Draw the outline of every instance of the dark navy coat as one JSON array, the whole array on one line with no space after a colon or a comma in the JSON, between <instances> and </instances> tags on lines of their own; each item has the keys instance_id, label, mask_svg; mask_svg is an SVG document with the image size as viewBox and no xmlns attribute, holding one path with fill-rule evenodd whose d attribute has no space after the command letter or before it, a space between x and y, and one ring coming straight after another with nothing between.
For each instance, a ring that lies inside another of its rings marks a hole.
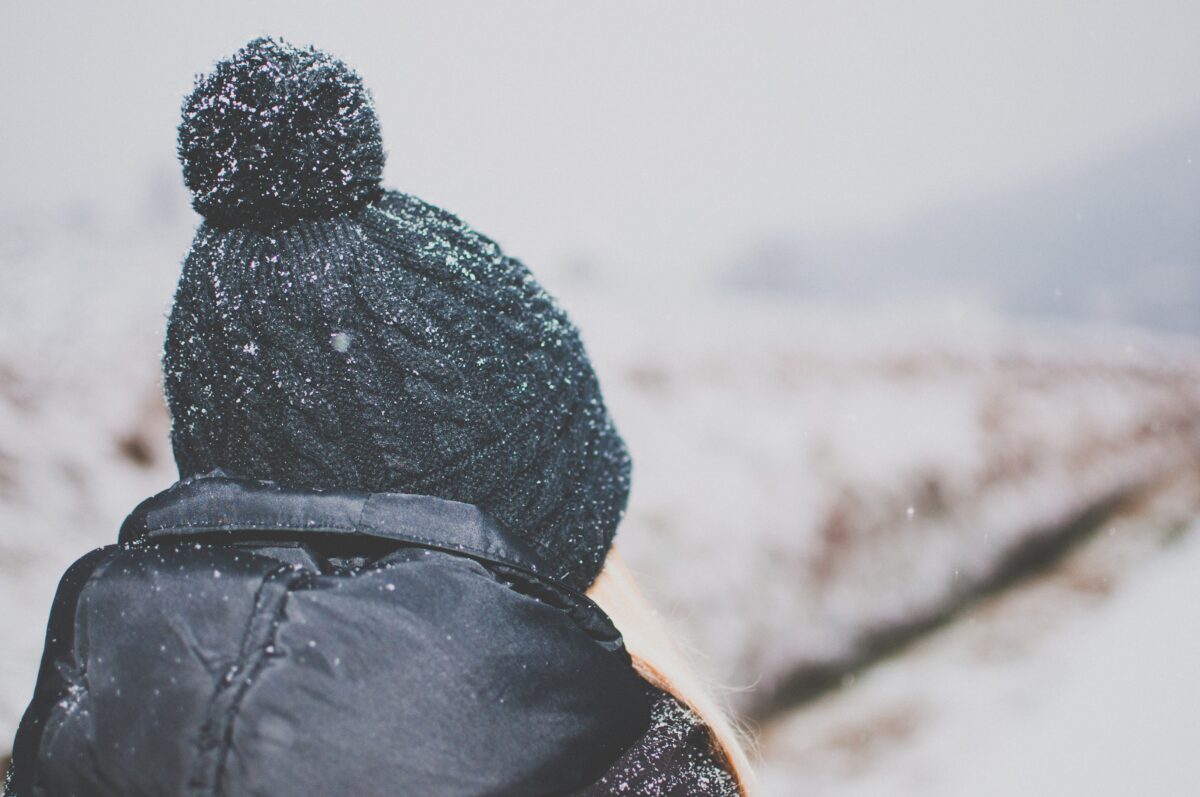
<instances>
[{"instance_id":1,"label":"dark navy coat","mask_svg":"<svg viewBox=\"0 0 1200 797\"><path fill-rule=\"evenodd\" d=\"M119 543L86 554L65 574L54 602L36 691L18 732L6 795L21 797L328 796L565 795L592 784L649 729L652 694L634 672L619 633L588 598L547 577L536 553L473 506L424 496L288 490L217 473L183 481L140 505L122 526Z\"/></svg>"}]
</instances>

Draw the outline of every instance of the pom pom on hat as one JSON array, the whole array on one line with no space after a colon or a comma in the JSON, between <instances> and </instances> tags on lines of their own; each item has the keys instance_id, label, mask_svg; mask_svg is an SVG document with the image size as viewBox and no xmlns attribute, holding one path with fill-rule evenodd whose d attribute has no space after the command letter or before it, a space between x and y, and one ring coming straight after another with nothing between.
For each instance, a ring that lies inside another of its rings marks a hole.
<instances>
[{"instance_id":1,"label":"pom pom on hat","mask_svg":"<svg viewBox=\"0 0 1200 797\"><path fill-rule=\"evenodd\" d=\"M373 102L360 77L341 61L311 47L298 48L280 40L260 38L250 42L229 59L219 62L210 74L198 77L193 91L184 102L178 137L178 151L195 209L215 224L265 226L301 218L328 217L359 207L378 196L385 157Z\"/></svg>"}]
</instances>

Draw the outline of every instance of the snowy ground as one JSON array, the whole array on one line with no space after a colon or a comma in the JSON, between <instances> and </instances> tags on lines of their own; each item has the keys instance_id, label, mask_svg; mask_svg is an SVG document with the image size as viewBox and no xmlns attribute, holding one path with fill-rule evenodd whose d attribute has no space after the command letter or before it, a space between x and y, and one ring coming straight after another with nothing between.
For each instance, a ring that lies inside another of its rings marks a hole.
<instances>
[{"instance_id":1,"label":"snowy ground","mask_svg":"<svg viewBox=\"0 0 1200 797\"><path fill-rule=\"evenodd\" d=\"M950 300L903 307L839 307L726 296L609 290L579 275L557 274L550 283L585 331L615 416L635 455L635 491L618 542L708 673L764 731L764 782L772 794L829 793L920 793L945 774L944 794L972 792L955 757L1000 769L1005 755L1035 755L1043 748L1021 739L1068 728L1099 689L1113 711L1132 711L1143 688L1078 663L1108 658L1108 647L1166 645L1158 625L1131 629L1130 613L1153 611L1169 629L1187 622L1186 595L1174 593L1182 571L1196 572L1196 545L1187 541L1157 554L1115 560L1113 575L1131 570L1128 591L1072 611L1071 632L1050 644L1018 621L994 648L1014 663L1011 677L957 651L974 643L941 642L944 654L904 654L827 698L792 711L788 707L840 673L852 673L879 657L885 645L945 619L977 597L1031 545L1093 530L1119 516L1134 519L1171 478L1194 468L1200 445L1200 344L1128 331L1016 323ZM10 738L33 683L49 602L61 571L87 549L112 541L121 518L137 501L174 480L156 372L164 314L189 233L176 225L127 237L86 227L54 232L0 230L0 391L0 629L8 656L0 657L0 739ZM1162 670L1143 673L1165 684L1191 653L1163 647ZM1185 500L1172 511L1144 527L1166 528L1198 514ZM859 745L852 721L859 711L884 742ZM918 683L924 697L909 711L901 688L873 684ZM1017 685L1016 709L1009 705L995 679ZM1045 708L1022 726L1021 699ZM961 744L989 732L986 745Z\"/></svg>"},{"instance_id":2,"label":"snowy ground","mask_svg":"<svg viewBox=\"0 0 1200 797\"><path fill-rule=\"evenodd\" d=\"M1194 462L1200 439L1200 389L1195 348L1120 332L1020 325L977 312L939 313L936 307L886 313L867 310L728 301L689 305L691 316L625 316L625 345L610 333L597 349L616 416L632 442L636 474L631 513L618 541L699 649L716 681L744 691L732 695L737 705L761 716L797 685L871 656L881 640L929 622L982 587L1027 550L1102 519L1106 503L1120 504L1146 485Z\"/></svg>"},{"instance_id":3,"label":"snowy ground","mask_svg":"<svg viewBox=\"0 0 1200 797\"><path fill-rule=\"evenodd\" d=\"M765 728L761 777L764 797L887 795L1081 795L1187 795L1200 793L1200 760L1195 750L1200 734L1200 693L1194 686L1200 667L1200 634L1195 633L1194 608L1200 596L1200 474L1184 474L1132 511L1111 519L1106 528L1048 572L962 613L952 625L873 669L846 678L843 688Z\"/></svg>"}]
</instances>

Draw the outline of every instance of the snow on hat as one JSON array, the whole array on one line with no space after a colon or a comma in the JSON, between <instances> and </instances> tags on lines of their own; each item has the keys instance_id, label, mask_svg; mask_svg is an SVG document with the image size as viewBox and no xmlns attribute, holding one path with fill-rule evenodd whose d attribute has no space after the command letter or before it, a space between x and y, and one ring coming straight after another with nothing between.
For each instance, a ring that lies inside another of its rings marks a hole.
<instances>
[{"instance_id":1,"label":"snow on hat","mask_svg":"<svg viewBox=\"0 0 1200 797\"><path fill-rule=\"evenodd\" d=\"M385 156L373 103L357 73L322 51L261 37L199 78L184 104L178 142L184 177L203 220L186 259L168 324L163 364L166 396L173 420L172 443L181 477L219 469L294 487L421 493L476 504L534 545L568 584L584 589L597 575L625 507L630 481L630 457L611 420L577 330L525 266L455 216L414 197L379 187Z\"/></svg>"}]
</instances>

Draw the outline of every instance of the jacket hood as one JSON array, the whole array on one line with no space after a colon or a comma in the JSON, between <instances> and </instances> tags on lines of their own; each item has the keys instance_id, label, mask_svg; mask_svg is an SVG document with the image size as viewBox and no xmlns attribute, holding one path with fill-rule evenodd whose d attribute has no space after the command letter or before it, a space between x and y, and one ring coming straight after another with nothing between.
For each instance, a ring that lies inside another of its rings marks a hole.
<instances>
[{"instance_id":1,"label":"jacket hood","mask_svg":"<svg viewBox=\"0 0 1200 797\"><path fill-rule=\"evenodd\" d=\"M569 794L596 781L649 727L651 694L632 668L618 632L593 602L549 577L535 553L474 506L424 496L292 490L215 473L182 482L141 504L123 525L120 543L91 552L66 572L56 597L36 692L18 731L7 795L23 797L134 795L209 797L241 795L407 794L460 796Z\"/></svg>"}]
</instances>

